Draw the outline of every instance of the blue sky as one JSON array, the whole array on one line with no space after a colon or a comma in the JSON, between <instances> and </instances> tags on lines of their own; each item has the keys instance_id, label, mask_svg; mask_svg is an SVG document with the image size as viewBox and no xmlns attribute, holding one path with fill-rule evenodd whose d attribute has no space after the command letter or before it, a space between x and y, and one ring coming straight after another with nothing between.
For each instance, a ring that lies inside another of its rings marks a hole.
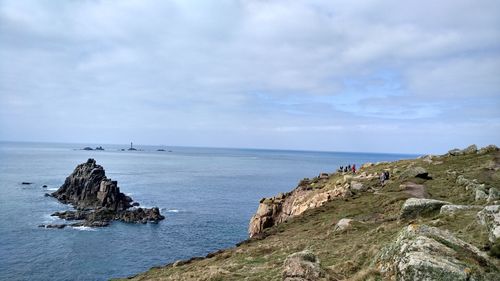
<instances>
[{"instance_id":1,"label":"blue sky","mask_svg":"<svg viewBox=\"0 0 500 281\"><path fill-rule=\"evenodd\" d=\"M136 0L108 1L0 0L0 140L94 143L133 143L198 146L269 148L345 151L440 153L454 147L465 147L470 143L500 145L500 2L491 0L395 1L362 0L358 1L260 1L256 0L170 1Z\"/></svg>"}]
</instances>

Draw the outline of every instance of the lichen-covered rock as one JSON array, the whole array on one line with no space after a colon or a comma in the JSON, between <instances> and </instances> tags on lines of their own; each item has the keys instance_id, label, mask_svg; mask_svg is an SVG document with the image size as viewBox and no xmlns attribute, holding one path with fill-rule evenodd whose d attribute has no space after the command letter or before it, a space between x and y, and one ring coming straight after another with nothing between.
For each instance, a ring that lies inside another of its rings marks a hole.
<instances>
[{"instance_id":1,"label":"lichen-covered rock","mask_svg":"<svg viewBox=\"0 0 500 281\"><path fill-rule=\"evenodd\" d=\"M467 211L478 210L482 209L482 206L472 205L443 205L440 209L440 214L445 215L454 215L460 212Z\"/></svg>"},{"instance_id":2,"label":"lichen-covered rock","mask_svg":"<svg viewBox=\"0 0 500 281\"><path fill-rule=\"evenodd\" d=\"M480 149L479 148L478 154L484 154L492 152L495 152L499 150L499 148L495 145L489 145L485 147L484 147Z\"/></svg>"},{"instance_id":3,"label":"lichen-covered rock","mask_svg":"<svg viewBox=\"0 0 500 281\"><path fill-rule=\"evenodd\" d=\"M301 252L295 253L288 256L284 262L282 276L284 281L308 281L325 280L326 273L321 269L319 259L311 252L306 250Z\"/></svg>"},{"instance_id":4,"label":"lichen-covered rock","mask_svg":"<svg viewBox=\"0 0 500 281\"><path fill-rule=\"evenodd\" d=\"M401 179L422 178L423 179L431 179L428 172L425 168L417 166L418 167L411 167L405 170L400 176Z\"/></svg>"},{"instance_id":5,"label":"lichen-covered rock","mask_svg":"<svg viewBox=\"0 0 500 281\"><path fill-rule=\"evenodd\" d=\"M500 199L500 190L497 188L492 187L492 188L489 189L488 194L487 202L492 202Z\"/></svg>"},{"instance_id":6,"label":"lichen-covered rock","mask_svg":"<svg viewBox=\"0 0 500 281\"><path fill-rule=\"evenodd\" d=\"M465 154L473 154L477 153L478 150L476 145L474 144L472 145L471 145L464 149L463 152Z\"/></svg>"},{"instance_id":7,"label":"lichen-covered rock","mask_svg":"<svg viewBox=\"0 0 500 281\"><path fill-rule=\"evenodd\" d=\"M500 205L491 205L483 208L477 215L478 220L480 224L486 226L489 232L489 238L490 242L494 242L500 238Z\"/></svg>"},{"instance_id":8,"label":"lichen-covered rock","mask_svg":"<svg viewBox=\"0 0 500 281\"><path fill-rule=\"evenodd\" d=\"M450 205L451 203L444 201L436 200L432 199L414 198L410 198L405 201L402 207L400 214L400 219L411 219L416 217L433 211L438 210L444 205Z\"/></svg>"},{"instance_id":9,"label":"lichen-covered rock","mask_svg":"<svg viewBox=\"0 0 500 281\"><path fill-rule=\"evenodd\" d=\"M430 280L452 281L481 280L497 280L500 272L493 262L492 263L488 256L472 245L465 242L453 236L450 232L434 227L413 224L404 228L398 236L395 242L391 243L381 250L372 264L381 272L385 280L398 280L407 281Z\"/></svg>"}]
</instances>

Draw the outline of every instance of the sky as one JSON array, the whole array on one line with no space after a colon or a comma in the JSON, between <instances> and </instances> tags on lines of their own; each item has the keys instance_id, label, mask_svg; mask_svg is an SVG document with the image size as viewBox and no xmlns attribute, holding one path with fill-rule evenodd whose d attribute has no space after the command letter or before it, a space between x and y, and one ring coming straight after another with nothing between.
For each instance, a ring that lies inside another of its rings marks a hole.
<instances>
[{"instance_id":1,"label":"sky","mask_svg":"<svg viewBox=\"0 0 500 281\"><path fill-rule=\"evenodd\" d=\"M348 1L326 0L289 1L253 0L119 0L114 1L0 0L0 140L87 143L99 144L124 143L194 146L409 153L443 153L452 148L500 143L500 0L385 1L367 0Z\"/></svg>"}]
</instances>

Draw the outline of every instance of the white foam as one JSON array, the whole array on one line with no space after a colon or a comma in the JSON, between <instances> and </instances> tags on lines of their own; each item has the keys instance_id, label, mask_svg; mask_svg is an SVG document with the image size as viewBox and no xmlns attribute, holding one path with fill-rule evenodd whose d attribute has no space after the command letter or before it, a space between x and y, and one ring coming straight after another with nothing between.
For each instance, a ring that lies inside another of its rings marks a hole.
<instances>
[{"instance_id":1,"label":"white foam","mask_svg":"<svg viewBox=\"0 0 500 281\"><path fill-rule=\"evenodd\" d=\"M97 229L86 226L78 226L76 227L71 227L74 229L81 231L97 231L95 230Z\"/></svg>"},{"instance_id":2,"label":"white foam","mask_svg":"<svg viewBox=\"0 0 500 281\"><path fill-rule=\"evenodd\" d=\"M168 210L165 211L171 213L176 213L181 212L179 210L175 209L170 209Z\"/></svg>"},{"instance_id":3,"label":"white foam","mask_svg":"<svg viewBox=\"0 0 500 281\"><path fill-rule=\"evenodd\" d=\"M57 188L44 188L44 190L51 191L56 191L59 189Z\"/></svg>"}]
</instances>

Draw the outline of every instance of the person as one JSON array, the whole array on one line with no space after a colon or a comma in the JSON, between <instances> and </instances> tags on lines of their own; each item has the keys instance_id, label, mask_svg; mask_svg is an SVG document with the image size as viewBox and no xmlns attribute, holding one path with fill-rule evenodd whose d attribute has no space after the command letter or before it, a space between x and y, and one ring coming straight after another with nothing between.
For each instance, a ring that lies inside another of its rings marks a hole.
<instances>
[{"instance_id":1,"label":"person","mask_svg":"<svg viewBox=\"0 0 500 281\"><path fill-rule=\"evenodd\" d=\"M382 186L384 186L386 178L386 173L384 172L382 172L379 177L380 181Z\"/></svg>"},{"instance_id":2,"label":"person","mask_svg":"<svg viewBox=\"0 0 500 281\"><path fill-rule=\"evenodd\" d=\"M385 170L387 171L384 171L385 180L389 180L390 176L389 171Z\"/></svg>"},{"instance_id":3,"label":"person","mask_svg":"<svg viewBox=\"0 0 500 281\"><path fill-rule=\"evenodd\" d=\"M351 170L351 165L349 164L347 169L350 170Z\"/></svg>"},{"instance_id":4,"label":"person","mask_svg":"<svg viewBox=\"0 0 500 281\"><path fill-rule=\"evenodd\" d=\"M347 166L344 167L344 172L347 172Z\"/></svg>"},{"instance_id":5,"label":"person","mask_svg":"<svg viewBox=\"0 0 500 281\"><path fill-rule=\"evenodd\" d=\"M340 166L339 172L343 172L343 166Z\"/></svg>"},{"instance_id":6,"label":"person","mask_svg":"<svg viewBox=\"0 0 500 281\"><path fill-rule=\"evenodd\" d=\"M354 163L352 166L352 173L355 174L356 172L356 167Z\"/></svg>"}]
</instances>

